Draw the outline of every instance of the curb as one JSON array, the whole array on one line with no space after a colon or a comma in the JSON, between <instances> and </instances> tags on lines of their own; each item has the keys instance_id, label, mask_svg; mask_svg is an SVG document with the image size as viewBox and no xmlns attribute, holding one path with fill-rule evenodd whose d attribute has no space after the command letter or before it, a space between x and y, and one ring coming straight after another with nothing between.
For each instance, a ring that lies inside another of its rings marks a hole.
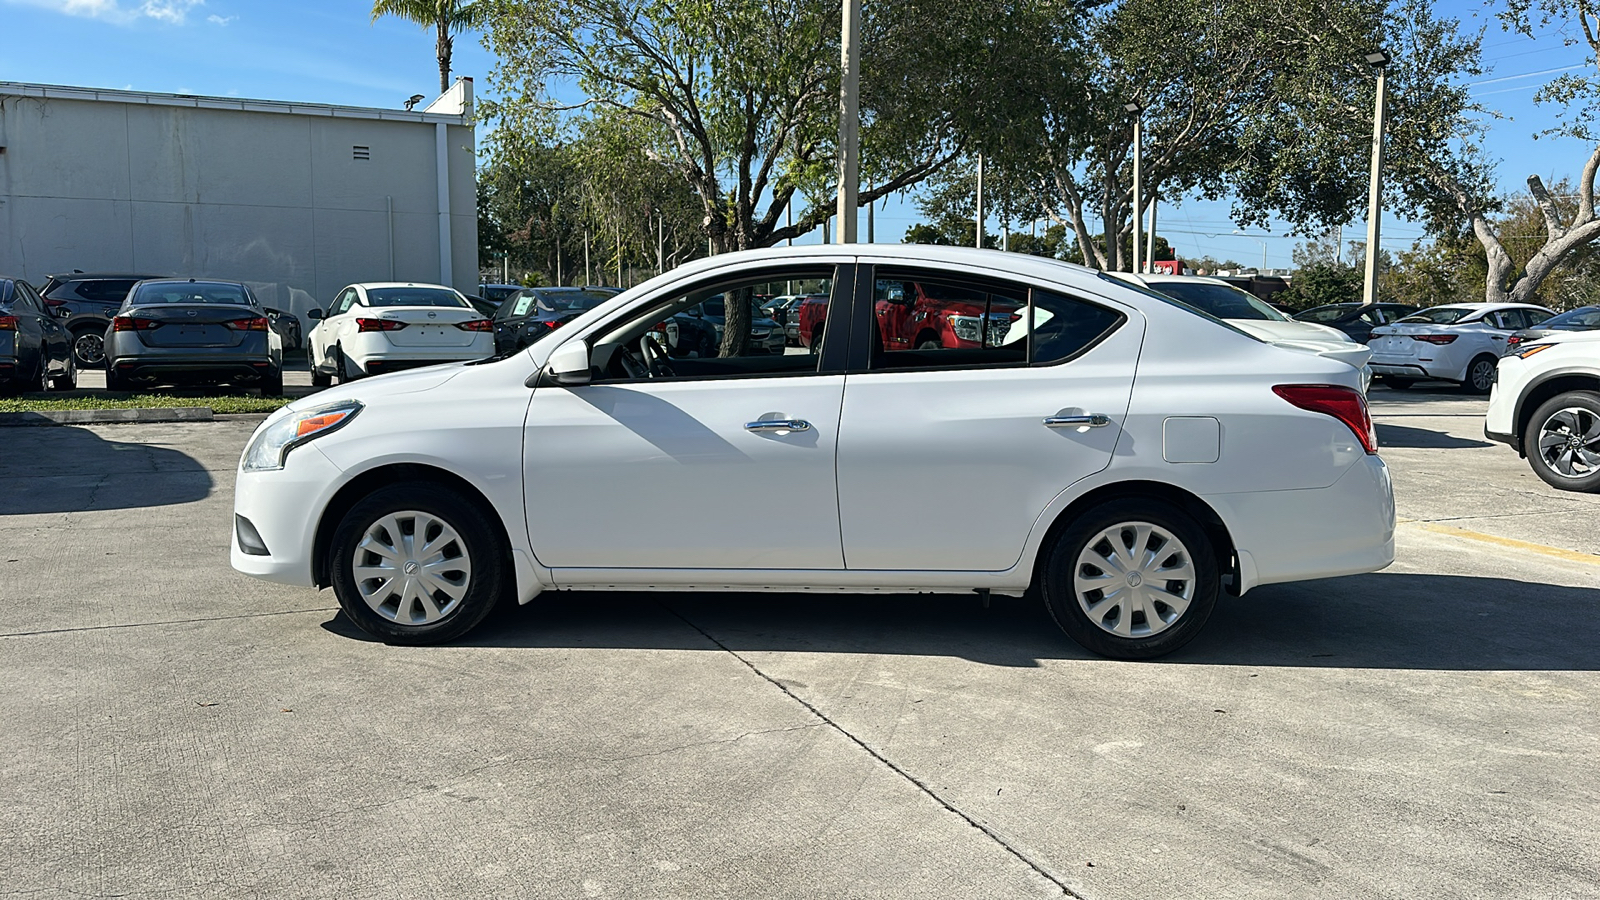
<instances>
[{"instance_id":1,"label":"curb","mask_svg":"<svg viewBox=\"0 0 1600 900\"><path fill-rule=\"evenodd\" d=\"M208 407L175 407L168 408L61 410L0 413L0 426L53 426L99 424L131 424L210 421L214 420L214 411Z\"/></svg>"}]
</instances>

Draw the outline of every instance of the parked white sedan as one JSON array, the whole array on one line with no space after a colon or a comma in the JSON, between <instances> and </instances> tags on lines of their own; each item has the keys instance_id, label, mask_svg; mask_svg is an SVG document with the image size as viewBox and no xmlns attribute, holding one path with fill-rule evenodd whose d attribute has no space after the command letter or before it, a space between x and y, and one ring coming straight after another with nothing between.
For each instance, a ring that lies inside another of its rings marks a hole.
<instances>
[{"instance_id":1,"label":"parked white sedan","mask_svg":"<svg viewBox=\"0 0 1600 900\"><path fill-rule=\"evenodd\" d=\"M1368 363L1373 351L1343 332L1325 325L1292 319L1258 298L1222 280L1209 277L1155 274L1109 273L1114 277L1137 284L1179 300L1226 321L1230 324L1262 340L1290 349L1313 353L1344 362L1362 372L1363 391L1371 384L1373 372Z\"/></svg>"},{"instance_id":2,"label":"parked white sedan","mask_svg":"<svg viewBox=\"0 0 1600 900\"><path fill-rule=\"evenodd\" d=\"M984 250L865 245L792 248L718 255L666 273L612 299L509 358L423 370L341 387L297 401L264 421L244 452L237 481L232 565L256 577L305 586L332 586L343 610L364 630L397 644L448 641L474 628L503 596L527 602L545 590L971 592L1019 595L1036 588L1065 632L1093 651L1118 658L1149 658L1181 647L1202 628L1221 592L1382 569L1393 560L1394 502L1356 370L1341 362L1273 346L1173 301L1063 262ZM657 323L714 295L734 295L786 280L821 282L829 304L819 353L670 359L651 335ZM1025 341L963 348L886 348L877 335L874 284L882 279L941 285L1013 322L1030 322ZM772 472L786 473L774 496Z\"/></svg>"},{"instance_id":3,"label":"parked white sedan","mask_svg":"<svg viewBox=\"0 0 1600 900\"><path fill-rule=\"evenodd\" d=\"M493 326L457 291L442 285L401 283L353 284L341 290L328 310L312 309L306 317L318 322L306 338L314 386L327 387L334 378L346 381L364 376L442 363L486 358L494 354Z\"/></svg>"},{"instance_id":4,"label":"parked white sedan","mask_svg":"<svg viewBox=\"0 0 1600 900\"><path fill-rule=\"evenodd\" d=\"M1433 379L1457 382L1466 391L1479 394L1488 393L1494 382L1496 367L1512 333L1538 324L1556 314L1551 310L1527 304L1491 303L1463 303L1437 306L1420 310L1391 324L1374 328L1369 345L1373 350L1372 367L1387 386L1397 389L1407 389L1418 380Z\"/></svg>"}]
</instances>

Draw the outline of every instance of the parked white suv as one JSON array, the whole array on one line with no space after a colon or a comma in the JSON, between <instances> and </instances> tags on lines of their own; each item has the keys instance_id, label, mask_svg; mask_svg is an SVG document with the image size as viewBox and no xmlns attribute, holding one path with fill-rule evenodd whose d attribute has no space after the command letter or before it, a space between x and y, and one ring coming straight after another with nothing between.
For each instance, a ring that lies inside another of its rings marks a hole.
<instances>
[{"instance_id":1,"label":"parked white suv","mask_svg":"<svg viewBox=\"0 0 1600 900\"><path fill-rule=\"evenodd\" d=\"M1485 422L1485 436L1515 448L1542 480L1560 490L1600 492L1600 331L1555 334L1520 348L1500 360Z\"/></svg>"},{"instance_id":2,"label":"parked white suv","mask_svg":"<svg viewBox=\"0 0 1600 900\"><path fill-rule=\"evenodd\" d=\"M236 482L232 564L245 574L307 587L331 585L342 608L363 630L399 644L447 641L472 629L504 595L526 602L545 590L968 592L1020 595L1037 588L1062 629L1095 653L1145 659L1183 646L1203 625L1222 591L1378 570L1393 561L1394 503L1356 370L1342 362L1273 346L1187 306L1072 265L1019 254L921 245L788 247L715 256L660 275L602 304L509 358L407 372L314 394L270 416L249 440ZM816 352L671 359L653 337L658 323L711 297L759 293L790 280L824 285L826 325ZM979 309L997 336L962 347L906 347L882 340L878 282L926 284Z\"/></svg>"}]
</instances>

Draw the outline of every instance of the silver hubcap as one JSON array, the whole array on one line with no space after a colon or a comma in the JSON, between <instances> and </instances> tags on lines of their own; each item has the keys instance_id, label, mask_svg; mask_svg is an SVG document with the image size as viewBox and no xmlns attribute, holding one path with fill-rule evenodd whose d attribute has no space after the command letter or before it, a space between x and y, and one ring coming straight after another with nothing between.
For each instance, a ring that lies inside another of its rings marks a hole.
<instances>
[{"instance_id":1,"label":"silver hubcap","mask_svg":"<svg viewBox=\"0 0 1600 900\"><path fill-rule=\"evenodd\" d=\"M1538 442L1538 453L1547 466L1560 475L1571 478L1583 478L1600 471L1600 416L1586 408L1567 408L1559 411L1547 418L1541 427Z\"/></svg>"},{"instance_id":2,"label":"silver hubcap","mask_svg":"<svg viewBox=\"0 0 1600 900\"><path fill-rule=\"evenodd\" d=\"M91 333L86 333L77 337L74 342L74 350L79 360L88 365L99 365L104 359L103 336Z\"/></svg>"},{"instance_id":3,"label":"silver hubcap","mask_svg":"<svg viewBox=\"0 0 1600 900\"><path fill-rule=\"evenodd\" d=\"M1495 364L1480 361L1472 370L1472 380L1474 387L1480 390L1488 390L1492 385L1495 372Z\"/></svg>"},{"instance_id":4,"label":"silver hubcap","mask_svg":"<svg viewBox=\"0 0 1600 900\"><path fill-rule=\"evenodd\" d=\"M441 620L455 610L470 587L471 561L463 541L448 522L421 511L400 511L385 516L369 525L353 554L352 565L357 588L369 608L396 624L420 626Z\"/></svg>"},{"instance_id":5,"label":"silver hubcap","mask_svg":"<svg viewBox=\"0 0 1600 900\"><path fill-rule=\"evenodd\" d=\"M1092 539L1080 554L1074 570L1074 591L1081 610L1102 630L1123 638L1144 638L1159 634L1178 622L1194 598L1196 571L1187 548L1171 532L1147 522L1128 522L1111 526Z\"/></svg>"}]
</instances>

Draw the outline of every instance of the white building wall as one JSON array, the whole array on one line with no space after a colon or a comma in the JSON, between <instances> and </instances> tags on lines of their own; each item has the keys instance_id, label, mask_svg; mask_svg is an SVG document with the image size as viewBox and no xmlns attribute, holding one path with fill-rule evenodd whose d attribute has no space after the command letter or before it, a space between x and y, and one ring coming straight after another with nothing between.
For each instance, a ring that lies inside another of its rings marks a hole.
<instances>
[{"instance_id":1,"label":"white building wall","mask_svg":"<svg viewBox=\"0 0 1600 900\"><path fill-rule=\"evenodd\" d=\"M476 191L470 81L458 82L455 108L468 114L419 113L0 84L0 273L41 284L47 275L79 269L226 278L250 282L267 304L296 313L326 305L346 283L377 280L439 281L441 257L436 125L446 126L452 286L473 293L477 278ZM355 147L367 148L368 159L358 159Z\"/></svg>"}]
</instances>

